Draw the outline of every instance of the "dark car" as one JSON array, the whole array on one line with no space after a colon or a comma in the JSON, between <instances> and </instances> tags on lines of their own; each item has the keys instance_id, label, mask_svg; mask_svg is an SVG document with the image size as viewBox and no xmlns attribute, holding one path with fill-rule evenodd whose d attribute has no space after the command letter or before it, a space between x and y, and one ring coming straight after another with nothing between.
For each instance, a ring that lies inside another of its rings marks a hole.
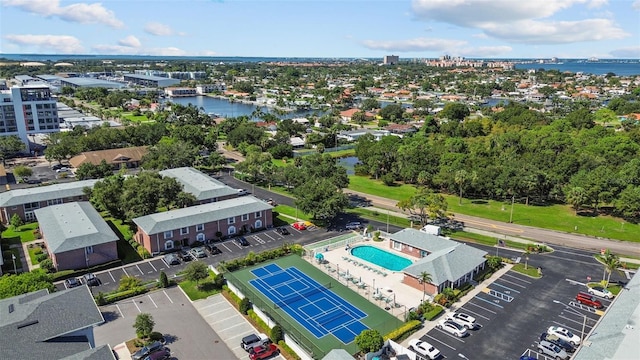
<instances>
[{"instance_id":1,"label":"dark car","mask_svg":"<svg viewBox=\"0 0 640 360\"><path fill-rule=\"evenodd\" d=\"M54 170L58 170L66 166L62 165L63 164L55 164L51 166L51 169Z\"/></svg>"},{"instance_id":2,"label":"dark car","mask_svg":"<svg viewBox=\"0 0 640 360\"><path fill-rule=\"evenodd\" d=\"M82 276L85 283L89 286L99 286L100 284L100 280L92 273L88 273Z\"/></svg>"},{"instance_id":3,"label":"dark car","mask_svg":"<svg viewBox=\"0 0 640 360\"><path fill-rule=\"evenodd\" d=\"M208 245L205 245L205 249L212 255L221 254L222 252L221 250L214 245L210 244L206 244Z\"/></svg>"},{"instance_id":4,"label":"dark car","mask_svg":"<svg viewBox=\"0 0 640 360\"><path fill-rule=\"evenodd\" d=\"M575 347L570 343L562 339L555 335L544 332L540 335L540 339L541 341L545 341L545 340L554 344L558 346L562 349L566 351L567 353L571 353L575 351Z\"/></svg>"},{"instance_id":5,"label":"dark car","mask_svg":"<svg viewBox=\"0 0 640 360\"><path fill-rule=\"evenodd\" d=\"M39 184L43 182L39 179L27 179L26 182L28 184Z\"/></svg>"},{"instance_id":6,"label":"dark car","mask_svg":"<svg viewBox=\"0 0 640 360\"><path fill-rule=\"evenodd\" d=\"M278 227L275 231L281 235L290 235L290 232L284 227Z\"/></svg>"},{"instance_id":7,"label":"dark car","mask_svg":"<svg viewBox=\"0 0 640 360\"><path fill-rule=\"evenodd\" d=\"M75 278L70 278L65 280L65 286L68 288L73 288L79 286L83 285L82 284L78 279L74 277Z\"/></svg>"},{"instance_id":8,"label":"dark car","mask_svg":"<svg viewBox=\"0 0 640 360\"><path fill-rule=\"evenodd\" d=\"M163 348L158 351L152 353L142 359L143 360L162 360L169 359L171 355L171 351L167 348Z\"/></svg>"},{"instance_id":9,"label":"dark car","mask_svg":"<svg viewBox=\"0 0 640 360\"><path fill-rule=\"evenodd\" d=\"M179 256L174 253L169 253L171 254L166 254L164 257L165 262L169 265L176 265L180 264Z\"/></svg>"},{"instance_id":10,"label":"dark car","mask_svg":"<svg viewBox=\"0 0 640 360\"><path fill-rule=\"evenodd\" d=\"M192 255L189 251L188 249L183 249L178 252L179 259L185 262L187 262L193 260L193 256Z\"/></svg>"},{"instance_id":11,"label":"dark car","mask_svg":"<svg viewBox=\"0 0 640 360\"><path fill-rule=\"evenodd\" d=\"M235 238L236 243L242 246L249 246L250 244L246 239L246 238L242 236Z\"/></svg>"},{"instance_id":12,"label":"dark car","mask_svg":"<svg viewBox=\"0 0 640 360\"><path fill-rule=\"evenodd\" d=\"M145 346L141 349L132 354L132 359L135 360L140 360L148 356L153 353L163 350L164 346L161 342L157 341Z\"/></svg>"}]
</instances>

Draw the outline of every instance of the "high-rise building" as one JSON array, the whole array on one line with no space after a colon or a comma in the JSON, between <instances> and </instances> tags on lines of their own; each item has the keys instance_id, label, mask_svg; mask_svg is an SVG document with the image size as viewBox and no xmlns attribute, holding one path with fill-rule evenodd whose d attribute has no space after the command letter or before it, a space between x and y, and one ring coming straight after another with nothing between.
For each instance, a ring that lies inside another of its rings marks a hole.
<instances>
[{"instance_id":1,"label":"high-rise building","mask_svg":"<svg viewBox=\"0 0 640 360\"><path fill-rule=\"evenodd\" d=\"M55 98L52 97L50 88L42 85L25 85L21 86L12 87L8 90L4 90L0 91L0 136L16 135L22 140L25 145L25 150L30 150L28 135L44 133L59 132L59 121Z\"/></svg>"},{"instance_id":2,"label":"high-rise building","mask_svg":"<svg viewBox=\"0 0 640 360\"><path fill-rule=\"evenodd\" d=\"M383 64L386 65L397 65L399 61L399 56L395 55L388 55L383 57Z\"/></svg>"}]
</instances>

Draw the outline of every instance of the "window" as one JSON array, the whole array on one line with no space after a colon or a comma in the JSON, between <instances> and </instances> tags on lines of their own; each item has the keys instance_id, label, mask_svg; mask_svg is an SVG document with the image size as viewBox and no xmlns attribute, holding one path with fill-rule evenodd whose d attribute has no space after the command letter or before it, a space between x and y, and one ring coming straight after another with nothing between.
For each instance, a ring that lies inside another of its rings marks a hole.
<instances>
[{"instance_id":1,"label":"window","mask_svg":"<svg viewBox=\"0 0 640 360\"><path fill-rule=\"evenodd\" d=\"M199 224L197 225L196 226L196 231L204 231L204 224Z\"/></svg>"},{"instance_id":2,"label":"window","mask_svg":"<svg viewBox=\"0 0 640 360\"><path fill-rule=\"evenodd\" d=\"M241 216L241 220L244 221L248 221L249 219L249 214L244 214Z\"/></svg>"},{"instance_id":3,"label":"window","mask_svg":"<svg viewBox=\"0 0 640 360\"><path fill-rule=\"evenodd\" d=\"M402 243L395 241L393 241L393 249L402 251Z\"/></svg>"},{"instance_id":4,"label":"window","mask_svg":"<svg viewBox=\"0 0 640 360\"><path fill-rule=\"evenodd\" d=\"M254 228L257 229L261 229L263 227L262 222L261 220L256 220L255 223Z\"/></svg>"},{"instance_id":5,"label":"window","mask_svg":"<svg viewBox=\"0 0 640 360\"><path fill-rule=\"evenodd\" d=\"M234 224L235 222L235 217L232 217L228 218L228 224Z\"/></svg>"},{"instance_id":6,"label":"window","mask_svg":"<svg viewBox=\"0 0 640 360\"><path fill-rule=\"evenodd\" d=\"M94 251L92 246L88 246L86 247L85 248L85 253L88 255L93 253Z\"/></svg>"},{"instance_id":7,"label":"window","mask_svg":"<svg viewBox=\"0 0 640 360\"><path fill-rule=\"evenodd\" d=\"M34 202L30 203L25 203L24 206L25 211L27 211L31 209L37 209L41 206L39 206L39 202Z\"/></svg>"},{"instance_id":8,"label":"window","mask_svg":"<svg viewBox=\"0 0 640 360\"><path fill-rule=\"evenodd\" d=\"M165 231L164 234L164 239L169 239L173 238L173 231Z\"/></svg>"},{"instance_id":9,"label":"window","mask_svg":"<svg viewBox=\"0 0 640 360\"><path fill-rule=\"evenodd\" d=\"M166 241L164 246L165 248L165 250L172 250L174 247L174 242L171 240L167 240L169 241Z\"/></svg>"},{"instance_id":10,"label":"window","mask_svg":"<svg viewBox=\"0 0 640 360\"><path fill-rule=\"evenodd\" d=\"M205 235L202 233L198 233L196 237L196 241L204 242L205 240Z\"/></svg>"},{"instance_id":11,"label":"window","mask_svg":"<svg viewBox=\"0 0 640 360\"><path fill-rule=\"evenodd\" d=\"M236 230L235 226L230 226L228 229L228 235L234 235L236 232Z\"/></svg>"},{"instance_id":12,"label":"window","mask_svg":"<svg viewBox=\"0 0 640 360\"><path fill-rule=\"evenodd\" d=\"M184 235L189 234L189 229L188 227L184 227L180 229L180 235Z\"/></svg>"},{"instance_id":13,"label":"window","mask_svg":"<svg viewBox=\"0 0 640 360\"><path fill-rule=\"evenodd\" d=\"M25 212L25 221L28 222L36 221L36 218L34 212Z\"/></svg>"},{"instance_id":14,"label":"window","mask_svg":"<svg viewBox=\"0 0 640 360\"><path fill-rule=\"evenodd\" d=\"M261 216L261 212L257 212L253 215L255 215L255 218L260 218Z\"/></svg>"},{"instance_id":15,"label":"window","mask_svg":"<svg viewBox=\"0 0 640 360\"><path fill-rule=\"evenodd\" d=\"M60 198L56 199L49 200L47 201L47 205L50 206L60 204L64 203L62 202L64 201Z\"/></svg>"}]
</instances>

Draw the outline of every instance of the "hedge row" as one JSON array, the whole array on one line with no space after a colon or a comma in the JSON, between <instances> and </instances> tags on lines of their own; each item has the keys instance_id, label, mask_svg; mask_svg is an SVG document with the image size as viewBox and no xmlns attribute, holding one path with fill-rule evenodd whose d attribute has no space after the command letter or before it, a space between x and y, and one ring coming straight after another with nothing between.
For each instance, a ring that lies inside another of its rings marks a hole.
<instances>
[{"instance_id":1,"label":"hedge row","mask_svg":"<svg viewBox=\"0 0 640 360\"><path fill-rule=\"evenodd\" d=\"M445 310L440 306L435 306L435 307L426 313L424 315L424 319L430 321L432 320L442 313Z\"/></svg>"},{"instance_id":2,"label":"hedge row","mask_svg":"<svg viewBox=\"0 0 640 360\"><path fill-rule=\"evenodd\" d=\"M228 262L221 262L219 266L223 271L232 272L245 267L251 266L255 264L283 257L292 254L296 254L301 255L304 249L299 245L284 244L278 248L257 253L258 254L250 252L246 257L232 260Z\"/></svg>"},{"instance_id":3,"label":"hedge row","mask_svg":"<svg viewBox=\"0 0 640 360\"><path fill-rule=\"evenodd\" d=\"M391 340L396 341L401 340L407 337L422 327L421 321L417 320L410 320L398 328L392 331L384 336L384 340Z\"/></svg>"},{"instance_id":4,"label":"hedge row","mask_svg":"<svg viewBox=\"0 0 640 360\"><path fill-rule=\"evenodd\" d=\"M145 286L140 286L133 289L107 294L99 293L96 297L96 301L100 306L115 302L131 297L142 294L147 292L148 290Z\"/></svg>"}]
</instances>

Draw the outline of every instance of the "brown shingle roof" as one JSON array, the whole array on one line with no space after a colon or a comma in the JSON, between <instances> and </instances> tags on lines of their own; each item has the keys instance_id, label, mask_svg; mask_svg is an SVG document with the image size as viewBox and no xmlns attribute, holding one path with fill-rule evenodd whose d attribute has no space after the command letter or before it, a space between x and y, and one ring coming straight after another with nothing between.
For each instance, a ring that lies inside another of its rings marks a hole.
<instances>
[{"instance_id":1,"label":"brown shingle roof","mask_svg":"<svg viewBox=\"0 0 640 360\"><path fill-rule=\"evenodd\" d=\"M84 152L70 159L69 161L72 166L76 168L85 163L90 163L94 165L99 165L103 159L109 164L115 164L136 161L140 161L148 152L147 146L137 146L139 147L120 148L96 151Z\"/></svg>"}]
</instances>

